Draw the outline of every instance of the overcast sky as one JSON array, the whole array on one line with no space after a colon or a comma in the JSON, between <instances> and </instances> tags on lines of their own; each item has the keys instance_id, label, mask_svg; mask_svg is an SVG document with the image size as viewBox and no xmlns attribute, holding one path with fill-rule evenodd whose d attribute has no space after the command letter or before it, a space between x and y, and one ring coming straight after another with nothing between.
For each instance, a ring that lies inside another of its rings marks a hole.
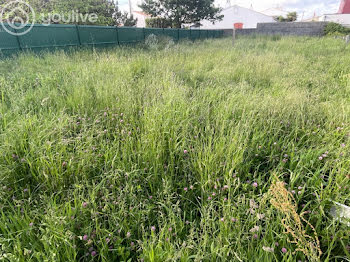
<instances>
[{"instance_id":1,"label":"overcast sky","mask_svg":"<svg viewBox=\"0 0 350 262\"><path fill-rule=\"evenodd\" d=\"M262 11L272 7L276 7L278 6L283 7L284 10L289 11L297 11L300 18L304 14L304 18L312 17L315 12L317 16L318 15L336 13L338 10L341 0L231 0L231 5L236 4L244 7L248 7L253 6L254 10L258 11ZM128 0L119 0L119 3L122 9L128 10ZM216 4L222 7L226 7L227 0L216 0ZM131 0L134 6L136 7L136 2L139 0Z\"/></svg>"}]
</instances>

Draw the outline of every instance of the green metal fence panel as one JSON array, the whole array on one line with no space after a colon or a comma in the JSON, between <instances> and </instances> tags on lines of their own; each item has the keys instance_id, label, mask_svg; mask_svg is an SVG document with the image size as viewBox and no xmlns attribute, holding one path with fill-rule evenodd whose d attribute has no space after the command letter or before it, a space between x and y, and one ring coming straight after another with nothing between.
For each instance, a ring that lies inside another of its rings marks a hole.
<instances>
[{"instance_id":1,"label":"green metal fence panel","mask_svg":"<svg viewBox=\"0 0 350 262\"><path fill-rule=\"evenodd\" d=\"M164 33L164 29L158 28L145 28L144 31L145 37L147 37L152 34L158 36L162 36Z\"/></svg>"},{"instance_id":2,"label":"green metal fence panel","mask_svg":"<svg viewBox=\"0 0 350 262\"><path fill-rule=\"evenodd\" d=\"M200 30L200 39L207 39L208 37L208 30Z\"/></svg>"},{"instance_id":3,"label":"green metal fence panel","mask_svg":"<svg viewBox=\"0 0 350 262\"><path fill-rule=\"evenodd\" d=\"M29 49L34 51L38 50L47 49L67 48L83 46L111 46L121 44L125 44L143 42L148 35L152 34L159 36L166 36L170 37L176 41L182 39L190 39L194 40L210 38L216 38L223 37L224 33L223 30L203 30L195 29L191 30L183 29L140 28L130 27L124 27L88 26L64 25L43 25L37 24L32 27L28 25L19 30L12 29L8 24L4 24L4 27L0 27L0 54L5 55L16 53L21 50L25 50ZM28 33L21 35L15 35L27 31L28 29Z\"/></svg>"},{"instance_id":4,"label":"green metal fence panel","mask_svg":"<svg viewBox=\"0 0 350 262\"><path fill-rule=\"evenodd\" d=\"M164 35L170 37L175 41L178 41L179 39L179 29L173 29L167 28L165 29L164 30Z\"/></svg>"},{"instance_id":5,"label":"green metal fence panel","mask_svg":"<svg viewBox=\"0 0 350 262\"><path fill-rule=\"evenodd\" d=\"M119 44L118 43L117 27L105 26L77 26L77 30L79 34L81 45L93 45L106 46Z\"/></svg>"},{"instance_id":6,"label":"green metal fence panel","mask_svg":"<svg viewBox=\"0 0 350 262\"><path fill-rule=\"evenodd\" d=\"M34 27L27 33L18 37L22 49L45 49L68 48L74 46L80 46L79 39L76 29L76 26L72 25L34 25ZM25 30L29 25L22 29Z\"/></svg>"},{"instance_id":7,"label":"green metal fence panel","mask_svg":"<svg viewBox=\"0 0 350 262\"><path fill-rule=\"evenodd\" d=\"M16 33L14 29L6 24L4 24L4 26L9 32L6 31L5 28L1 27L0 28L0 54L6 56L16 53L20 50L19 40L15 34Z\"/></svg>"},{"instance_id":8,"label":"green metal fence panel","mask_svg":"<svg viewBox=\"0 0 350 262\"><path fill-rule=\"evenodd\" d=\"M191 29L191 39L194 40L200 39L200 30L198 29Z\"/></svg>"},{"instance_id":9,"label":"green metal fence panel","mask_svg":"<svg viewBox=\"0 0 350 262\"><path fill-rule=\"evenodd\" d=\"M179 29L179 38L180 40L187 39L191 39L191 30L185 29Z\"/></svg>"},{"instance_id":10,"label":"green metal fence panel","mask_svg":"<svg viewBox=\"0 0 350 262\"><path fill-rule=\"evenodd\" d=\"M219 31L218 30L214 30L214 37L217 38L219 37Z\"/></svg>"},{"instance_id":11,"label":"green metal fence panel","mask_svg":"<svg viewBox=\"0 0 350 262\"><path fill-rule=\"evenodd\" d=\"M124 44L135 43L144 41L145 36L144 34L144 30L143 28L125 27L119 27L118 30L118 36L119 42L120 44Z\"/></svg>"}]
</instances>

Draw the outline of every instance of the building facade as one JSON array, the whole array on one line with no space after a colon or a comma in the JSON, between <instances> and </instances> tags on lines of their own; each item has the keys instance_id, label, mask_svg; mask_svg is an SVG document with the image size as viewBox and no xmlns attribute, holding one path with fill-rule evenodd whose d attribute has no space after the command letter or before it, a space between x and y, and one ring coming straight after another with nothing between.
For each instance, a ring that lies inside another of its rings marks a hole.
<instances>
[{"instance_id":1,"label":"building facade","mask_svg":"<svg viewBox=\"0 0 350 262\"><path fill-rule=\"evenodd\" d=\"M201 21L201 28L206 29L232 29L235 25L241 28L256 28L258 23L268 23L275 22L274 18L248 8L241 7L237 5L232 6L222 10L221 15L224 16L222 21L218 21L213 24L213 23L207 20Z\"/></svg>"}]
</instances>

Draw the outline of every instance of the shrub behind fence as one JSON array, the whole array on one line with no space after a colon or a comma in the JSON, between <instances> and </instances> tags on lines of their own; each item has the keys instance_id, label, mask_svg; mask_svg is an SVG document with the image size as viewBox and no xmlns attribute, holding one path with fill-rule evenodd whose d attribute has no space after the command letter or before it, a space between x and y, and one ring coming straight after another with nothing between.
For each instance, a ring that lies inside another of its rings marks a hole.
<instances>
[{"instance_id":1,"label":"shrub behind fence","mask_svg":"<svg viewBox=\"0 0 350 262\"><path fill-rule=\"evenodd\" d=\"M5 27L14 34L9 33L0 26L0 53L4 55L9 55L24 50L35 50L65 49L73 47L88 46L105 47L118 45L139 43L144 41L149 35L153 34L157 36L166 36L171 38L175 41L187 39L192 40L211 38L219 38L225 35L223 30L175 29L147 28L121 27L94 26L78 25L45 25L37 24L27 33L23 35L17 34L28 29L29 25L18 31L5 24Z\"/></svg>"}]
</instances>

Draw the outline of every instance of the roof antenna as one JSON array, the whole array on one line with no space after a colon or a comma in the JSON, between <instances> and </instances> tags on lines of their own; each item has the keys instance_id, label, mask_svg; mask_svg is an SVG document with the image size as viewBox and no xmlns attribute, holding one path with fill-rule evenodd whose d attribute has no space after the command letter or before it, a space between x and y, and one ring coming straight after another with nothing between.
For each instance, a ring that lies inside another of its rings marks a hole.
<instances>
[{"instance_id":1,"label":"roof antenna","mask_svg":"<svg viewBox=\"0 0 350 262\"><path fill-rule=\"evenodd\" d=\"M132 13L132 4L131 0L129 0L129 8L130 16Z\"/></svg>"},{"instance_id":2,"label":"roof antenna","mask_svg":"<svg viewBox=\"0 0 350 262\"><path fill-rule=\"evenodd\" d=\"M230 7L231 5L231 0L226 0L226 7Z\"/></svg>"}]
</instances>

